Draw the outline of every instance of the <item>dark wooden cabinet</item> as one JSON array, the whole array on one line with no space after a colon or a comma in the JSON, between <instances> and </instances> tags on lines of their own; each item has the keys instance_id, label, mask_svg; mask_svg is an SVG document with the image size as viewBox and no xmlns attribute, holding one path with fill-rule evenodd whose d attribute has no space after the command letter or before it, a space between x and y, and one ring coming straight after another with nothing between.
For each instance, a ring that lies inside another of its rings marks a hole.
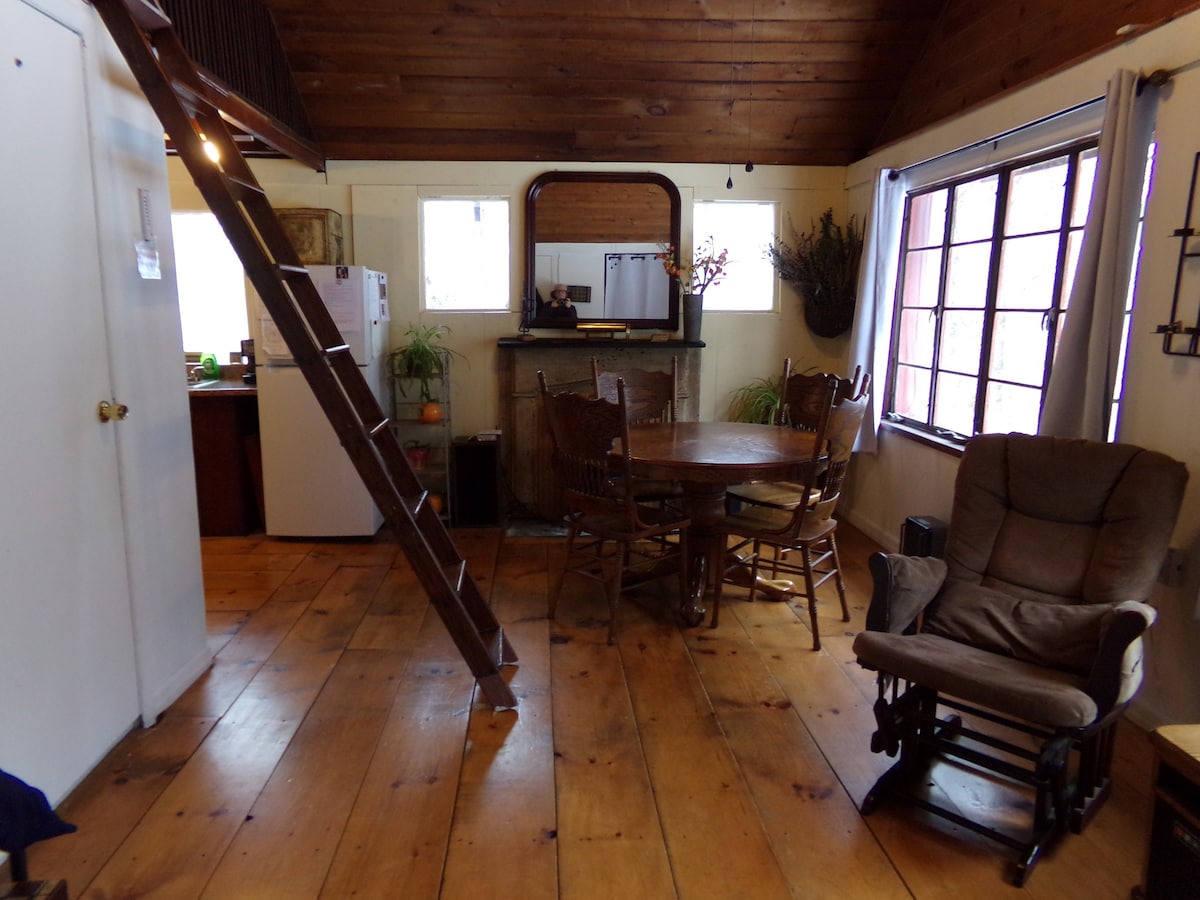
<instances>
[{"instance_id":1,"label":"dark wooden cabinet","mask_svg":"<svg viewBox=\"0 0 1200 900\"><path fill-rule=\"evenodd\" d=\"M262 528L262 488L257 399L254 389L237 386L229 388L208 387L189 390L189 394L200 530L201 536L233 536L250 534Z\"/></svg>"},{"instance_id":2,"label":"dark wooden cabinet","mask_svg":"<svg viewBox=\"0 0 1200 900\"><path fill-rule=\"evenodd\" d=\"M1194 900L1200 891L1200 724L1163 726L1150 735L1157 755L1154 791L1154 807L1146 879L1143 891L1134 894L1152 900Z\"/></svg>"}]
</instances>

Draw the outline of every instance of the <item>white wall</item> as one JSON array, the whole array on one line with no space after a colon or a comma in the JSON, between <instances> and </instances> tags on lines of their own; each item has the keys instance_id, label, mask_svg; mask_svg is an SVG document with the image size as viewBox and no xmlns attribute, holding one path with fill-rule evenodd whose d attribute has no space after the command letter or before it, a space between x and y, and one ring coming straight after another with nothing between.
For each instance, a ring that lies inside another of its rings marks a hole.
<instances>
[{"instance_id":1,"label":"white wall","mask_svg":"<svg viewBox=\"0 0 1200 900\"><path fill-rule=\"evenodd\" d=\"M1147 728L1170 722L1200 721L1200 623L1193 618L1200 578L1200 426L1192 412L1200 403L1200 360L1162 355L1160 339L1151 333L1155 325L1168 321L1179 243L1169 234L1183 224L1184 208L1194 155L1200 147L1200 67L1179 73L1161 95L1158 112L1158 156L1146 222L1119 440L1163 451L1187 463L1193 476L1173 542L1189 552L1182 587L1159 587L1153 599L1161 618L1149 638L1148 681L1131 715ZM1026 89L883 149L847 170L849 209L866 215L875 171L908 166L967 145L1105 94L1108 78L1120 67L1148 72L1188 66L1200 57L1200 13L1193 13ZM928 514L948 519L957 458L885 429L877 456L856 456L842 512L854 523L889 548L896 548L901 521L909 514ZM1195 318L1197 299L1193 291L1189 315Z\"/></svg>"},{"instance_id":2,"label":"white wall","mask_svg":"<svg viewBox=\"0 0 1200 900\"><path fill-rule=\"evenodd\" d=\"M456 363L452 396L455 433L464 434L499 426L496 339L517 334L523 278L524 194L531 180L548 169L544 163L330 162L328 174L314 173L291 161L253 160L252 165L274 207L307 206L335 209L343 214L348 263L367 265L389 272L393 345L397 344L409 322L446 323L453 329L446 343L466 355L470 365ZM420 312L419 203L423 196L475 194L510 198L513 260L509 275L510 313L424 313ZM700 411L702 418L725 418L732 390L754 379L778 373L787 354L801 367L841 367L846 339L813 338L804 325L798 296L784 285L773 313L705 313L702 337L704 341ZM843 222L846 198L841 168L757 167L753 173L734 172L735 189L726 190L727 166L600 164L559 167L611 171L657 171L673 179L682 196L684 245L691 241L691 212L694 199L775 201L781 205L780 229L787 234L788 216L803 231L829 206ZM203 209L205 205L184 167L174 157L168 161L174 210Z\"/></svg>"}]
</instances>

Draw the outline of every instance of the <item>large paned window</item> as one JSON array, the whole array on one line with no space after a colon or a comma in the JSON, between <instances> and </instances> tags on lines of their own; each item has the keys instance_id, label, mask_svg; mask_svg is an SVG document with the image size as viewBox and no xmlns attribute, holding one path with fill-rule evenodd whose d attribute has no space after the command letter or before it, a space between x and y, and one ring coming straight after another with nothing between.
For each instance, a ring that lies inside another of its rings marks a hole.
<instances>
[{"instance_id":1,"label":"large paned window","mask_svg":"<svg viewBox=\"0 0 1200 900\"><path fill-rule=\"evenodd\" d=\"M774 308L775 277L773 269L765 254L765 249L772 241L776 232L777 206L771 202L725 201L696 201L693 207L693 231L696 246L712 235L716 250L728 249L728 264L726 274L720 283L709 287L704 293L704 309L709 310L736 311L768 311Z\"/></svg>"},{"instance_id":2,"label":"large paned window","mask_svg":"<svg viewBox=\"0 0 1200 900\"><path fill-rule=\"evenodd\" d=\"M465 311L507 311L510 305L510 254L509 201L505 199L483 198L429 198L422 201L422 249L424 308L430 310Z\"/></svg>"},{"instance_id":3,"label":"large paned window","mask_svg":"<svg viewBox=\"0 0 1200 900\"><path fill-rule=\"evenodd\" d=\"M1070 147L910 191L906 202L893 337L888 418L956 442L983 432L1036 432L1057 338L1061 333L1090 199L1096 156L1094 139Z\"/></svg>"}]
</instances>

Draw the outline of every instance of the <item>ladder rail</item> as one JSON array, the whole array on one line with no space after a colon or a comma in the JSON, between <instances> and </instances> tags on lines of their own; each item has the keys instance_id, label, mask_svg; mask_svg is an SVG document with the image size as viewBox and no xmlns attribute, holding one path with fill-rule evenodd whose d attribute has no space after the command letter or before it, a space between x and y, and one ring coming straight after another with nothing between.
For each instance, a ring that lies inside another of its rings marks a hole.
<instances>
[{"instance_id":1,"label":"ladder rail","mask_svg":"<svg viewBox=\"0 0 1200 900\"><path fill-rule=\"evenodd\" d=\"M516 708L517 700L498 667L516 662L517 656L403 454L388 419L353 358L343 338L227 126L206 82L181 46L166 15L146 0L94 0L94 5L208 205L218 219L282 337L363 482L377 504L487 700L496 708ZM205 154L204 143L212 142L221 154L216 165Z\"/></svg>"}]
</instances>

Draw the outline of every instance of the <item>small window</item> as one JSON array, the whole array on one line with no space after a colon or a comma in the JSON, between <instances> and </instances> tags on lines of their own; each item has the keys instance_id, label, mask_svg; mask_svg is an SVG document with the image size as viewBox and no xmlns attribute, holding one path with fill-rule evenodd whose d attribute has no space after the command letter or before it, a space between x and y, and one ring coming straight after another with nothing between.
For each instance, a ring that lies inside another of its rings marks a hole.
<instances>
[{"instance_id":1,"label":"small window","mask_svg":"<svg viewBox=\"0 0 1200 900\"><path fill-rule=\"evenodd\" d=\"M439 198L422 200L423 273L424 309L431 310L472 311L508 310L510 305L510 255L509 202L505 199L465 198Z\"/></svg>"},{"instance_id":2,"label":"small window","mask_svg":"<svg viewBox=\"0 0 1200 900\"><path fill-rule=\"evenodd\" d=\"M207 212L172 212L172 227L177 285L184 350L188 352L214 352L220 361L228 359L228 354L239 350L241 341L249 337L244 268L214 214Z\"/></svg>"},{"instance_id":3,"label":"small window","mask_svg":"<svg viewBox=\"0 0 1200 900\"><path fill-rule=\"evenodd\" d=\"M769 202L719 201L697 201L693 208L693 233L697 246L711 234L716 250L728 249L728 263L726 273L720 283L709 287L704 293L704 308L708 310L729 311L769 311L774 308L776 279L770 262L765 255L765 249L772 241L776 231L777 205Z\"/></svg>"}]
</instances>

